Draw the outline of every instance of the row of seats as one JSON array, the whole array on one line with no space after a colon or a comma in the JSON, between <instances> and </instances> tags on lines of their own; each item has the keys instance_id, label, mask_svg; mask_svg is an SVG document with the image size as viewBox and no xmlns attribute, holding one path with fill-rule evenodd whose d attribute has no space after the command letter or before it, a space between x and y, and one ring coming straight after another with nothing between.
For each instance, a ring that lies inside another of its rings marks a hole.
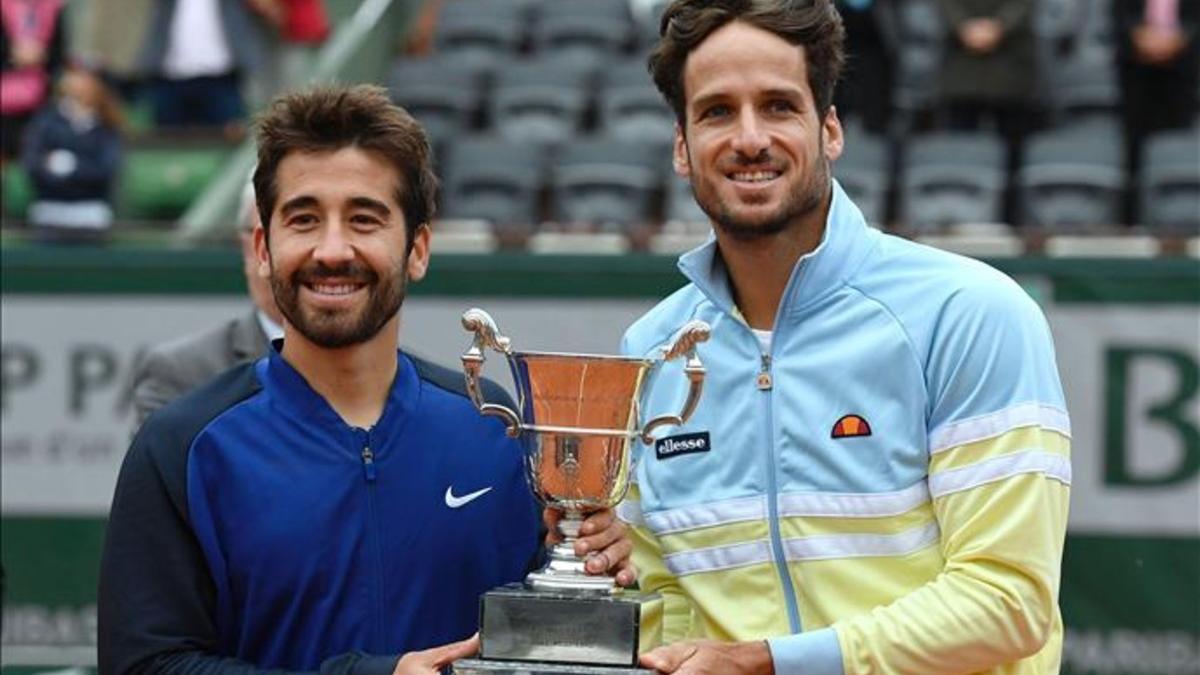
<instances>
[{"instance_id":1,"label":"row of seats","mask_svg":"<svg viewBox=\"0 0 1200 675\"><path fill-rule=\"evenodd\" d=\"M895 150L887 140L852 130L833 172L873 225L895 225L914 232L935 232L959 223L1002 223L1006 198L1011 192L1019 207L1017 225L1060 231L1119 224L1128 181L1121 135L1094 127L1070 127L1036 134L1024 145L1021 164L1009 181L1004 141L988 134L943 132L915 136ZM552 221L624 226L657 221L694 222L706 228L707 219L695 204L686 181L673 176L666 147L602 134L571 139L551 148L490 134L459 138L440 153L445 217L489 220L503 227ZM1200 234L1200 129L1158 134L1146 143L1140 184L1140 223L1164 233ZM888 213L894 195L895 213Z\"/></svg>"},{"instance_id":2,"label":"row of seats","mask_svg":"<svg viewBox=\"0 0 1200 675\"><path fill-rule=\"evenodd\" d=\"M397 61L387 82L393 98L421 121L436 142L466 132L492 128L508 139L554 145L593 128L629 141L670 142L675 117L652 84L643 59L624 59L606 64L539 59L492 62L486 65L465 64L434 56L426 59Z\"/></svg>"},{"instance_id":3,"label":"row of seats","mask_svg":"<svg viewBox=\"0 0 1200 675\"><path fill-rule=\"evenodd\" d=\"M666 2L660 2L635 20L628 0L450 0L442 4L434 36L435 50L453 60L466 63L486 63L521 53L534 52L559 61L592 62L636 50L652 42L657 36L657 18Z\"/></svg>"}]
</instances>

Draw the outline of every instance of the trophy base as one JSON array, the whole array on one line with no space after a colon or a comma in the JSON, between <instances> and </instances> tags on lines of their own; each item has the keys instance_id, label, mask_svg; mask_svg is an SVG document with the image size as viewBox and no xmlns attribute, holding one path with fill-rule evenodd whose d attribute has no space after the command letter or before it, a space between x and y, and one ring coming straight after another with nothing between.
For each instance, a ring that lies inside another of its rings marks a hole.
<instances>
[{"instance_id":1,"label":"trophy base","mask_svg":"<svg viewBox=\"0 0 1200 675\"><path fill-rule=\"evenodd\" d=\"M485 593L481 600L481 660L496 662L512 661L547 663L580 666L612 666L630 668L636 667L640 643L641 613L644 605L658 599L659 595L622 591L603 593L553 590L529 588L521 584L510 584ZM545 671L550 672L586 672L582 671Z\"/></svg>"},{"instance_id":2,"label":"trophy base","mask_svg":"<svg viewBox=\"0 0 1200 675\"><path fill-rule=\"evenodd\" d=\"M454 662L451 672L455 675L633 675L649 675L655 671L635 667L619 666L603 666L547 663L535 663L520 661L491 661L479 659L465 659Z\"/></svg>"}]
</instances>

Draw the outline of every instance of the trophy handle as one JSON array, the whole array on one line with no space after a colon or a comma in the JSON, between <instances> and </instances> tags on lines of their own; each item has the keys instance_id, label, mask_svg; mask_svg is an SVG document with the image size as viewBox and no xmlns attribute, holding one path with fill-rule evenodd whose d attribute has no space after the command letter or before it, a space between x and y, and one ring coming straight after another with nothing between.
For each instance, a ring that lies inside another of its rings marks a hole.
<instances>
[{"instance_id":1,"label":"trophy handle","mask_svg":"<svg viewBox=\"0 0 1200 675\"><path fill-rule=\"evenodd\" d=\"M462 326L469 332L473 332L475 337L471 346L461 357L466 380L466 385L469 397L482 414L501 418L505 422L507 435L514 438L521 433L521 421L518 415L507 406L485 402L480 382L482 368L485 361L484 348L490 348L507 356L511 355L511 340L500 334L496 324L490 315L482 309L473 308L466 311L462 317Z\"/></svg>"},{"instance_id":2,"label":"trophy handle","mask_svg":"<svg viewBox=\"0 0 1200 675\"><path fill-rule=\"evenodd\" d=\"M706 370L696 352L696 345L707 340L711 332L710 326L706 322L699 320L694 320L687 323L679 332L673 344L664 350L663 359L670 360L684 354L687 358L684 367L684 371L690 383L688 394L681 411L678 415L661 415L650 420L641 430L641 440L648 445L654 442L651 432L658 427L668 425L678 426L683 424L690 418L698 404L703 386Z\"/></svg>"}]
</instances>

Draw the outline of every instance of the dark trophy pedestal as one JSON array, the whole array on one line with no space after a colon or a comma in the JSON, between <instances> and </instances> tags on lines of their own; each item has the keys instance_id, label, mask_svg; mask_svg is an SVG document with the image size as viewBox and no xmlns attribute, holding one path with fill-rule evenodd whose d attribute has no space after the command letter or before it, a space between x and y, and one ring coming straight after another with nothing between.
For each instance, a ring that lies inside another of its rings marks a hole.
<instances>
[{"instance_id":1,"label":"dark trophy pedestal","mask_svg":"<svg viewBox=\"0 0 1200 675\"><path fill-rule=\"evenodd\" d=\"M610 594L530 589L521 584L511 584L486 593L481 600L481 647L480 658L456 661L452 671L457 675L490 675L498 673L529 675L644 675L650 671L637 667L637 659L642 640L641 617L644 606L659 600L659 596L626 591Z\"/></svg>"}]
</instances>

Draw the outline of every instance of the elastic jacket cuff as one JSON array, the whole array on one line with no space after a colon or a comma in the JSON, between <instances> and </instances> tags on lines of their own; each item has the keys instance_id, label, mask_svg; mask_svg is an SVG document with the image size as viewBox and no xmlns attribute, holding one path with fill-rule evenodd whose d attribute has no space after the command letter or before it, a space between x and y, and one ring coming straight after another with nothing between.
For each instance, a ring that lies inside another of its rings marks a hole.
<instances>
[{"instance_id":1,"label":"elastic jacket cuff","mask_svg":"<svg viewBox=\"0 0 1200 675\"><path fill-rule=\"evenodd\" d=\"M769 639L767 643L770 650L776 675L844 675L841 651L836 632L833 628L823 628L818 630L787 636Z\"/></svg>"}]
</instances>

